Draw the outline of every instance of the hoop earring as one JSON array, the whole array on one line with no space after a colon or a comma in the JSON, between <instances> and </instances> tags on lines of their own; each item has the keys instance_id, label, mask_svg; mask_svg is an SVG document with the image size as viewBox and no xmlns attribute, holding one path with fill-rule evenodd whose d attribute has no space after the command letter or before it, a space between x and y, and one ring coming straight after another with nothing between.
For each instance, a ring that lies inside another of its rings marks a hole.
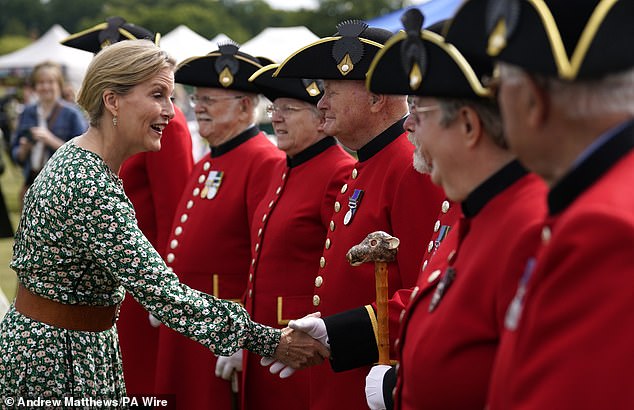
<instances>
[{"instance_id":1,"label":"hoop earring","mask_svg":"<svg viewBox=\"0 0 634 410\"><path fill-rule=\"evenodd\" d=\"M118 123L118 117L115 115L112 119L113 126L116 127L117 127Z\"/></svg>"}]
</instances>

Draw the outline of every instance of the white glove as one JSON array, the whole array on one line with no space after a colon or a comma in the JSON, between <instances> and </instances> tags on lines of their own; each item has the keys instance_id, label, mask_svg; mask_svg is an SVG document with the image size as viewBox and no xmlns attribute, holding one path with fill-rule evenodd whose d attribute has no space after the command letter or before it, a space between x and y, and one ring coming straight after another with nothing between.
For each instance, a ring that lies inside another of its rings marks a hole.
<instances>
[{"instance_id":1,"label":"white glove","mask_svg":"<svg viewBox=\"0 0 634 410\"><path fill-rule=\"evenodd\" d=\"M161 324L161 323L153 314L149 313L148 318L150 325L155 328L160 326Z\"/></svg>"},{"instance_id":2,"label":"white glove","mask_svg":"<svg viewBox=\"0 0 634 410\"><path fill-rule=\"evenodd\" d=\"M216 376L225 380L230 381L233 373L236 372L242 371L243 357L243 350L239 350L230 356L218 356L215 371Z\"/></svg>"},{"instance_id":3,"label":"white glove","mask_svg":"<svg viewBox=\"0 0 634 410\"><path fill-rule=\"evenodd\" d=\"M279 361L278 361L271 357L263 357L260 362L263 367L270 366L269 371L273 374L278 374L279 372L279 377L283 379L287 378L294 374L295 370Z\"/></svg>"},{"instance_id":4,"label":"white glove","mask_svg":"<svg viewBox=\"0 0 634 410\"><path fill-rule=\"evenodd\" d=\"M320 312L314 312L300 319L288 321L288 327L296 330L303 331L329 348L328 339L325 323L320 317L321 316ZM288 366L287 366L281 362L269 357L263 357L260 362L262 366L270 366L270 371L273 375L279 373L279 377L283 379L290 377L296 370Z\"/></svg>"},{"instance_id":5,"label":"white glove","mask_svg":"<svg viewBox=\"0 0 634 410\"><path fill-rule=\"evenodd\" d=\"M316 312L299 319L289 321L288 326L293 329L302 331L306 333L323 344L329 349L328 336L325 323L320 317L320 312Z\"/></svg>"},{"instance_id":6,"label":"white glove","mask_svg":"<svg viewBox=\"0 0 634 410\"><path fill-rule=\"evenodd\" d=\"M388 365L374 365L366 377L365 395L366 393L366 401L370 410L385 410L386 406L383 394L383 379L386 372L392 368Z\"/></svg>"}]
</instances>

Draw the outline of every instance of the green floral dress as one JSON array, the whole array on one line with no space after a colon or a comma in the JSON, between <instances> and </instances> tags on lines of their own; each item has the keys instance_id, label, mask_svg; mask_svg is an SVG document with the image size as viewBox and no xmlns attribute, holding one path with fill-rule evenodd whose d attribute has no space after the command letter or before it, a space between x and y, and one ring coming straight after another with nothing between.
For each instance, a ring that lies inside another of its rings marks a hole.
<instances>
[{"instance_id":1,"label":"green floral dress","mask_svg":"<svg viewBox=\"0 0 634 410\"><path fill-rule=\"evenodd\" d=\"M168 268L137 226L133 207L125 195L121 181L96 154L78 147L72 140L58 150L27 193L22 216L16 236L11 266L17 273L19 281L33 293L65 304L111 305L120 303L127 291L165 325L206 346L216 354L230 355L241 347L267 357L273 355L280 338L280 331L252 322L244 309L239 305L199 292L179 283L177 276ZM0 396L18 398L102 398L119 399L126 395L116 326L103 332L89 332L66 330L35 321L18 313L12 306L0 325Z\"/></svg>"}]
</instances>

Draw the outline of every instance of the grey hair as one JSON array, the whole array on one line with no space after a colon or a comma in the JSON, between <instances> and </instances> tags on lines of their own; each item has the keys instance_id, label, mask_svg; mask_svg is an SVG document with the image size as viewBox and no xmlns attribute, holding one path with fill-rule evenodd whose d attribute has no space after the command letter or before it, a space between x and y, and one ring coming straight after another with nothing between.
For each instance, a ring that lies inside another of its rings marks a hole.
<instances>
[{"instance_id":1,"label":"grey hair","mask_svg":"<svg viewBox=\"0 0 634 410\"><path fill-rule=\"evenodd\" d=\"M495 144L504 149L509 148L503 132L503 127L500 112L497 103L493 100L452 99L440 98L438 100L441 113L441 118L439 124L443 127L447 127L456 120L460 109L466 106L471 108L476 112L482 123L485 131L491 138Z\"/></svg>"},{"instance_id":2,"label":"grey hair","mask_svg":"<svg viewBox=\"0 0 634 410\"><path fill-rule=\"evenodd\" d=\"M541 75L531 74L535 81L548 92L554 104L567 114L570 119L576 119L614 114L627 114L634 117L634 67L625 71L607 75L598 79L570 82ZM517 66L500 63L500 71L503 81L513 83L519 82L527 73Z\"/></svg>"}]
</instances>

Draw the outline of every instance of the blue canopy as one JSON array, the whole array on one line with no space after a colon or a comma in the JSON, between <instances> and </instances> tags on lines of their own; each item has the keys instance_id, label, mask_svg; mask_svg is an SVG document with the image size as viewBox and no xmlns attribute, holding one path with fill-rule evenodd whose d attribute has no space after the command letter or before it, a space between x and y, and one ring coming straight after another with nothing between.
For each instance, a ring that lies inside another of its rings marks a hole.
<instances>
[{"instance_id":1,"label":"blue canopy","mask_svg":"<svg viewBox=\"0 0 634 410\"><path fill-rule=\"evenodd\" d=\"M402 29L402 25L400 19L403 13L410 8L417 8L421 10L425 17L424 24L425 28L439 21L452 17L457 9L462 4L463 0L431 0L423 4L410 7L395 11L375 18L367 21L368 25L375 27L383 28L393 32L396 32Z\"/></svg>"}]
</instances>

